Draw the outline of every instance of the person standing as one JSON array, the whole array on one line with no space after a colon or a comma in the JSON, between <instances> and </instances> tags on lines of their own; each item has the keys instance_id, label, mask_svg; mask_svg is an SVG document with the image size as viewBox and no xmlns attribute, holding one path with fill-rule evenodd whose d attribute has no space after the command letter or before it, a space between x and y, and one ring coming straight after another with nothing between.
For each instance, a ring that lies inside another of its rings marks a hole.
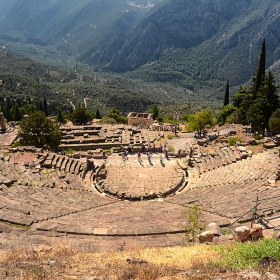
<instances>
[{"instance_id":1,"label":"person standing","mask_svg":"<svg viewBox=\"0 0 280 280\"><path fill-rule=\"evenodd\" d=\"M181 150L179 148L178 152L178 156L180 160L181 158Z\"/></svg>"},{"instance_id":2,"label":"person standing","mask_svg":"<svg viewBox=\"0 0 280 280\"><path fill-rule=\"evenodd\" d=\"M138 153L138 162L142 162L141 157L141 153L139 151Z\"/></svg>"},{"instance_id":3,"label":"person standing","mask_svg":"<svg viewBox=\"0 0 280 280\"><path fill-rule=\"evenodd\" d=\"M128 160L127 151L125 149L123 153L125 159Z\"/></svg>"},{"instance_id":4,"label":"person standing","mask_svg":"<svg viewBox=\"0 0 280 280\"><path fill-rule=\"evenodd\" d=\"M163 164L163 156L161 152L160 157L160 162L162 166Z\"/></svg>"}]
</instances>

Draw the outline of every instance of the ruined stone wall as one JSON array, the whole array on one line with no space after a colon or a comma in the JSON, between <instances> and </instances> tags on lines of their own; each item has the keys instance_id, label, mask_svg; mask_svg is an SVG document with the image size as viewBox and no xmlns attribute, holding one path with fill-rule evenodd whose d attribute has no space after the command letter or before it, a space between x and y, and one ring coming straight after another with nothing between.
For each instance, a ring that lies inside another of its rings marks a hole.
<instances>
[{"instance_id":1,"label":"ruined stone wall","mask_svg":"<svg viewBox=\"0 0 280 280\"><path fill-rule=\"evenodd\" d=\"M5 131L6 129L6 122L4 116L4 115L1 111L0 116L0 127L1 131Z\"/></svg>"},{"instance_id":2,"label":"ruined stone wall","mask_svg":"<svg viewBox=\"0 0 280 280\"><path fill-rule=\"evenodd\" d=\"M128 118L128 125L134 125L136 126L144 124L149 124L149 125L153 124L153 119L137 118Z\"/></svg>"},{"instance_id":3,"label":"ruined stone wall","mask_svg":"<svg viewBox=\"0 0 280 280\"><path fill-rule=\"evenodd\" d=\"M146 124L150 125L153 124L153 119L151 114L145 113L139 113L131 112L130 114L129 112L127 119L128 117L128 125L134 125L136 126Z\"/></svg>"}]
</instances>

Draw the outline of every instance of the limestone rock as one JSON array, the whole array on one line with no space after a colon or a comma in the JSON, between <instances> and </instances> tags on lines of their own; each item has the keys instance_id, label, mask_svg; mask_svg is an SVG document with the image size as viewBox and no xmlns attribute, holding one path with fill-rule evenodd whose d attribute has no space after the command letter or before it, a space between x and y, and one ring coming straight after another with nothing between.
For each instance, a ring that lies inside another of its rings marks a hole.
<instances>
[{"instance_id":1,"label":"limestone rock","mask_svg":"<svg viewBox=\"0 0 280 280\"><path fill-rule=\"evenodd\" d=\"M48 252L52 250L52 247L44 244L40 244L39 246L33 249L33 251L38 253L41 252Z\"/></svg>"},{"instance_id":2,"label":"limestone rock","mask_svg":"<svg viewBox=\"0 0 280 280\"><path fill-rule=\"evenodd\" d=\"M253 153L253 151L251 150L247 150L247 153L249 157L252 157Z\"/></svg>"},{"instance_id":3,"label":"limestone rock","mask_svg":"<svg viewBox=\"0 0 280 280\"><path fill-rule=\"evenodd\" d=\"M237 279L240 280L262 280L262 276L256 271L255 271L252 269L247 269L249 270L242 271L238 274Z\"/></svg>"},{"instance_id":4,"label":"limestone rock","mask_svg":"<svg viewBox=\"0 0 280 280\"><path fill-rule=\"evenodd\" d=\"M211 223L206 227L206 231L211 231L214 235L215 236L221 236L222 234L220 227L215 223Z\"/></svg>"},{"instance_id":5,"label":"limestone rock","mask_svg":"<svg viewBox=\"0 0 280 280\"><path fill-rule=\"evenodd\" d=\"M144 264L149 263L145 260L136 258L131 257L133 258L128 258L127 261L128 263L135 264Z\"/></svg>"},{"instance_id":6,"label":"limestone rock","mask_svg":"<svg viewBox=\"0 0 280 280\"><path fill-rule=\"evenodd\" d=\"M247 151L246 147L242 146L238 146L237 149L242 152L246 152Z\"/></svg>"},{"instance_id":7,"label":"limestone rock","mask_svg":"<svg viewBox=\"0 0 280 280\"><path fill-rule=\"evenodd\" d=\"M271 272L266 272L264 276L263 275L263 280L280 280L280 276L275 274L269 273Z\"/></svg>"},{"instance_id":8,"label":"limestone rock","mask_svg":"<svg viewBox=\"0 0 280 280\"><path fill-rule=\"evenodd\" d=\"M273 265L277 263L277 261L274 257L270 256L266 256L262 258L261 258L258 263L259 266L264 267L268 267Z\"/></svg>"},{"instance_id":9,"label":"limestone rock","mask_svg":"<svg viewBox=\"0 0 280 280\"><path fill-rule=\"evenodd\" d=\"M198 239L200 243L213 242L214 235L212 231L205 231L198 235Z\"/></svg>"},{"instance_id":10,"label":"limestone rock","mask_svg":"<svg viewBox=\"0 0 280 280\"><path fill-rule=\"evenodd\" d=\"M272 186L275 186L276 182L276 180L268 179L268 183Z\"/></svg>"},{"instance_id":11,"label":"limestone rock","mask_svg":"<svg viewBox=\"0 0 280 280\"><path fill-rule=\"evenodd\" d=\"M243 241L241 242L248 240L251 234L250 229L246 226L240 226L242 227L237 227L234 231L234 236L235 240L239 241Z\"/></svg>"},{"instance_id":12,"label":"limestone rock","mask_svg":"<svg viewBox=\"0 0 280 280\"><path fill-rule=\"evenodd\" d=\"M274 142L267 142L269 143L265 143L264 142L263 147L267 149L271 149L277 146Z\"/></svg>"}]
</instances>

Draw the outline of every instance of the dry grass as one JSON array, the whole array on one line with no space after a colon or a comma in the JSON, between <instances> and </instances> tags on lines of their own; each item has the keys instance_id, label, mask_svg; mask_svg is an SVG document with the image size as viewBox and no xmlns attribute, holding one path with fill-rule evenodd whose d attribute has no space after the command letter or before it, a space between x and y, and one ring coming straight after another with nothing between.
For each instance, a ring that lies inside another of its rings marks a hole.
<instances>
[{"instance_id":1,"label":"dry grass","mask_svg":"<svg viewBox=\"0 0 280 280\"><path fill-rule=\"evenodd\" d=\"M192 279L181 273L191 270L194 266L198 270L204 267L208 267L208 263L213 259L218 257L217 252L208 250L207 246L179 247L158 248L142 249L138 248L130 251L101 253L95 253L79 252L78 248L72 244L60 244L52 244L52 250L48 252L34 252L31 248L23 250L15 249L0 252L0 279L20 279L24 280L43 279L89 279L94 276L98 279L109 280L120 280L137 279L146 280L159 279L164 280L179 279ZM130 264L125 260L132 257L143 259L149 262L146 264ZM55 260L55 265L50 263ZM209 278L200 278L204 280Z\"/></svg>"}]
</instances>

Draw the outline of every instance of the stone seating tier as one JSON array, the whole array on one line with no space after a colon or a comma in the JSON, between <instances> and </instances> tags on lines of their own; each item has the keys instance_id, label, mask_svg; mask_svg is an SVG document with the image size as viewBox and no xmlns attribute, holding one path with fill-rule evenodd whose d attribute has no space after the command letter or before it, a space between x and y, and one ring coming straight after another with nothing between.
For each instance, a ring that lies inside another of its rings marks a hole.
<instances>
[{"instance_id":1,"label":"stone seating tier","mask_svg":"<svg viewBox=\"0 0 280 280\"><path fill-rule=\"evenodd\" d=\"M125 188L124 200L120 199L112 199L105 194L101 194L94 190L91 184L93 169L87 172L84 180L72 173L78 165L81 171L82 162L75 158L69 158L64 170L61 167L62 159L66 161L63 155L38 154L33 161L40 160L43 168L37 169L31 165L17 164L13 152L9 156L8 161L0 160L3 178L14 179L13 183L9 186L4 183L0 184L0 221L30 226L30 239L35 231L38 237L43 231L58 235L66 233L79 238L92 235L102 243L105 239L98 239L98 237L114 236L114 243L119 238L123 238L127 241L130 237L137 236L138 240L142 240L144 245L150 244L148 238L152 236L155 241L164 236L169 236L169 244L175 244L184 231L185 221L182 211L196 203L205 209L203 220L207 221L216 222L221 226L228 225L246 212L255 205L256 197L267 198L280 195L280 189L267 184L268 179L272 178L279 167L279 155L270 150L238 161L219 166L215 156L204 158L205 172L199 173L197 166L188 167L182 158L181 166L189 168L184 176L184 183L188 185L181 190L179 189L173 194L162 199L152 200L127 201L135 196L136 185L132 184L128 175L133 174L132 179L138 174L139 182L143 183L143 194L148 194L156 188L168 191L171 185L178 183L184 171L180 169L175 160L168 161L164 158L165 168L159 164L159 158L153 155L152 160L153 166L149 165L147 158L143 156L143 163L144 167L139 164L135 156L130 156L125 164L121 162L121 158L116 155L108 158L106 167L109 175L106 179L102 181L103 186L118 192L117 178L124 178L121 186ZM261 205L259 213L264 213L272 206L279 212L278 198L270 200L264 200ZM109 165L118 167L118 173L110 173ZM52 158L51 168L44 167L44 162ZM149 176L145 184L145 172L140 172L140 168L147 169ZM251 212L240 220L245 221L253 217ZM94 166L101 166L102 160L96 160ZM156 175L159 169L163 172ZM107 246L113 243L108 241ZM107 183L107 178L112 179ZM127 192L131 188L132 192Z\"/></svg>"}]
</instances>

